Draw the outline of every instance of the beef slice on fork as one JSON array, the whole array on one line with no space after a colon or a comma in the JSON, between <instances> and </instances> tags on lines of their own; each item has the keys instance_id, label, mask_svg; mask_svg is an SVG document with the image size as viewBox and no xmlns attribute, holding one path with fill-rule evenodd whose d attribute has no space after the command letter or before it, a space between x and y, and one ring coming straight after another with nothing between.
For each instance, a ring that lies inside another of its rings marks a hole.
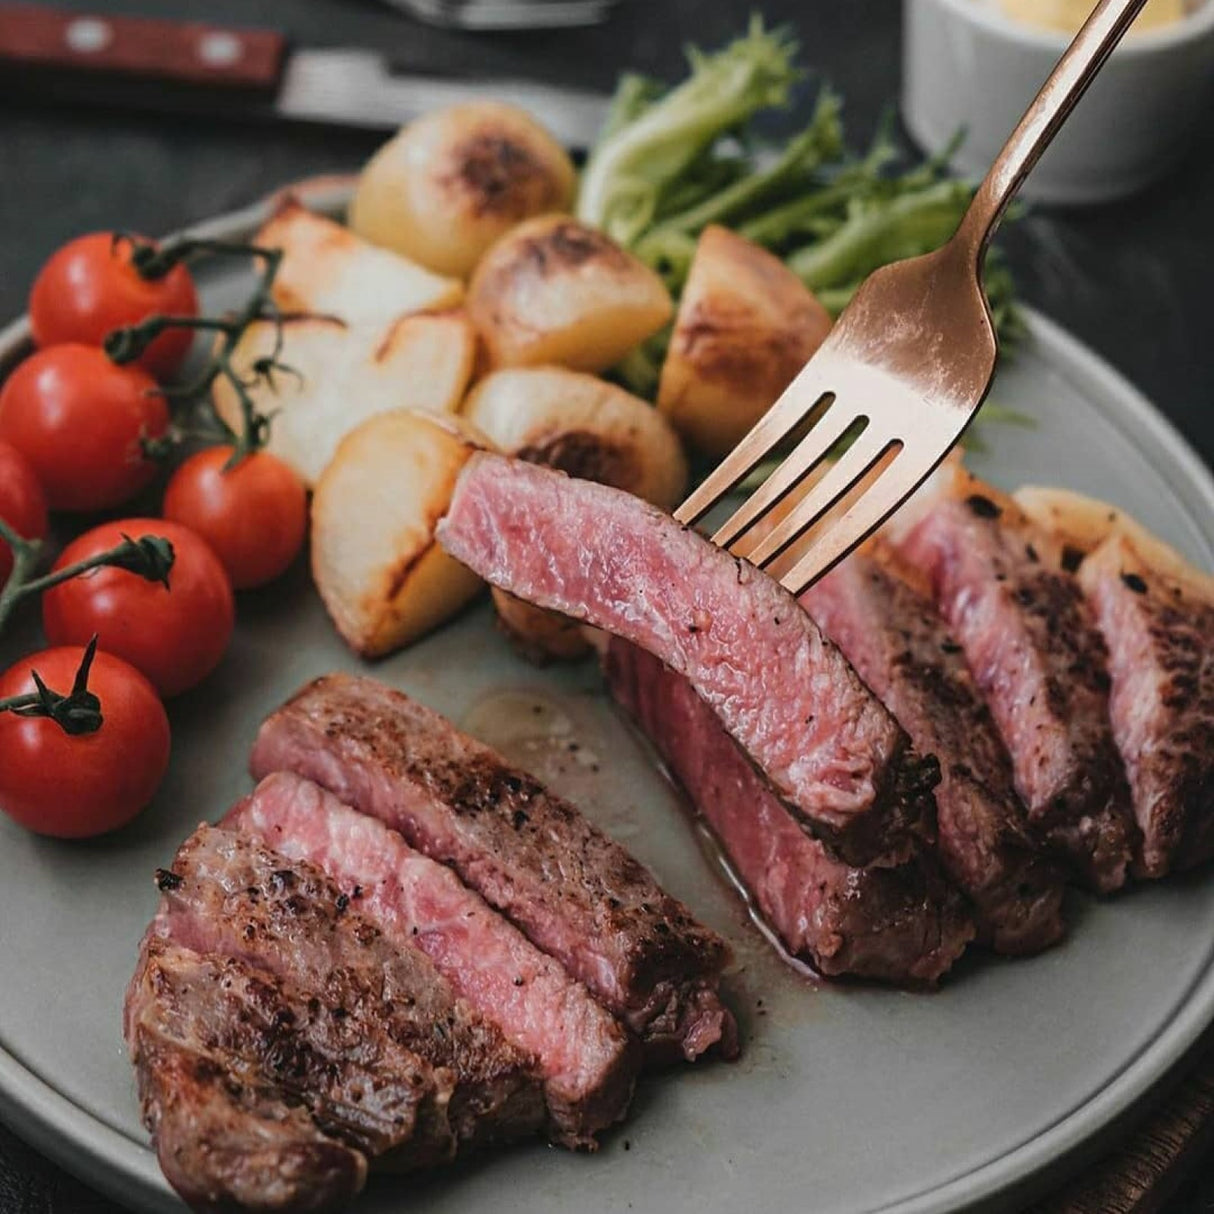
<instances>
[{"instance_id":1,"label":"beef slice on fork","mask_svg":"<svg viewBox=\"0 0 1214 1214\"><path fill-rule=\"evenodd\" d=\"M624 492L495 455L476 454L463 469L438 536L445 549L493 584L525 600L597 626L649 651L690 681L801 822L848 864L901 864L934 829L935 763L916 754L907 736L790 594L764 573L725 552L659 510Z\"/></svg>"}]
</instances>

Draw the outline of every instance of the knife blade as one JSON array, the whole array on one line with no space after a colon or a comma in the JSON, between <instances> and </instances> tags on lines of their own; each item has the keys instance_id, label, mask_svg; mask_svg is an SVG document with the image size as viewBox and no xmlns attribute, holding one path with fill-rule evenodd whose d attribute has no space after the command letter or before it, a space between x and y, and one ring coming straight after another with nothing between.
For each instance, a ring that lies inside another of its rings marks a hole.
<instances>
[{"instance_id":1,"label":"knife blade","mask_svg":"<svg viewBox=\"0 0 1214 1214\"><path fill-rule=\"evenodd\" d=\"M507 101L531 111L559 140L575 150L591 146L606 113L607 97L595 92L521 79L479 79L394 73L384 55L358 48L294 48L276 31L147 18L82 14L23 4L0 4L0 89L30 98L240 119L279 119L389 131L430 108L480 98Z\"/></svg>"}]
</instances>

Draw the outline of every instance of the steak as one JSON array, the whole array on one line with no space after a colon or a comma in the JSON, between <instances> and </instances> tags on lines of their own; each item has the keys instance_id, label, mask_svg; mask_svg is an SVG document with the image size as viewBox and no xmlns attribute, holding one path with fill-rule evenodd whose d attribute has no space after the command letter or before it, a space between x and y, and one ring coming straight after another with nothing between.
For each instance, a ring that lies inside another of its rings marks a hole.
<instances>
[{"instance_id":1,"label":"steak","mask_svg":"<svg viewBox=\"0 0 1214 1214\"><path fill-rule=\"evenodd\" d=\"M498 456L478 453L464 466L438 537L447 551L495 585L527 601L588 622L652 652L691 683L808 829L850 864L892 864L906 860L920 837L932 834L934 764L917 757L904 732L784 588L746 562L733 557L662 512L627 493Z\"/></svg>"},{"instance_id":2,"label":"steak","mask_svg":"<svg viewBox=\"0 0 1214 1214\"><path fill-rule=\"evenodd\" d=\"M1063 873L1057 864L1042 856L1031 835L1023 805L1015 792L1010 760L969 673L960 649L929 602L869 557L855 554L818 582L800 599L826 635L839 647L867 685L893 713L920 753L936 755L942 778L936 790L939 853L946 872L974 902L979 938L1003 953L1030 953L1054 944L1062 935Z\"/></svg>"},{"instance_id":3,"label":"steak","mask_svg":"<svg viewBox=\"0 0 1214 1214\"><path fill-rule=\"evenodd\" d=\"M1067 858L1080 878L1097 891L1110 892L1123 884L1135 837L1124 770L1113 737L1109 718L1107 650L1087 611L1078 583L1062 566L1052 539L975 488L967 497L939 499L900 541L900 555L930 578L936 605L963 650L969 667L1011 755L1016 786L1037 835Z\"/></svg>"},{"instance_id":4,"label":"steak","mask_svg":"<svg viewBox=\"0 0 1214 1214\"><path fill-rule=\"evenodd\" d=\"M1114 736L1126 766L1142 842L1134 867L1142 876L1159 877L1171 870L1191 867L1214 856L1214 605L1208 589L1153 571L1124 539L1112 538L1082 563L1079 577L1108 648L1111 683L1110 711Z\"/></svg>"},{"instance_id":5,"label":"steak","mask_svg":"<svg viewBox=\"0 0 1214 1214\"><path fill-rule=\"evenodd\" d=\"M903 866L859 869L845 865L804 832L688 681L644 650L613 637L604 661L611 692L650 738L716 836L733 869L788 950L827 976L849 975L907 984L932 984L952 965L974 934L962 897L945 882L929 856L918 855Z\"/></svg>"},{"instance_id":6,"label":"steak","mask_svg":"<svg viewBox=\"0 0 1214 1214\"><path fill-rule=\"evenodd\" d=\"M331 793L291 773L270 775L225 818L225 826L251 836L290 859L307 861L319 868L351 899L351 905L375 924L392 944L423 950L460 996L515 1044L540 1060L553 1135L568 1146L594 1147L594 1133L624 1117L641 1057L634 1039L565 971L459 881L451 870L411 849L398 833L342 804Z\"/></svg>"},{"instance_id":7,"label":"steak","mask_svg":"<svg viewBox=\"0 0 1214 1214\"><path fill-rule=\"evenodd\" d=\"M257 779L279 769L293 771L329 789L342 801L398 830L410 845L450 868L618 1016L645 1042L651 1056L694 1058L715 1045L728 1056L736 1052L736 1025L716 992L729 949L722 939L696 922L686 907L665 893L645 868L562 799L427 708L370 679L331 674L308 685L263 724L252 753L251 770Z\"/></svg>"},{"instance_id":8,"label":"steak","mask_svg":"<svg viewBox=\"0 0 1214 1214\"><path fill-rule=\"evenodd\" d=\"M131 992L130 1023L143 1033L218 1062L234 1081L273 1091L292 1104L306 1108L319 1128L371 1157L410 1147L421 1103L434 1083L431 1067L384 1035L364 1035L349 1019L297 987L235 959L195 953L163 940L148 938Z\"/></svg>"},{"instance_id":9,"label":"steak","mask_svg":"<svg viewBox=\"0 0 1214 1214\"><path fill-rule=\"evenodd\" d=\"M503 1141L533 1132L544 1122L544 1107L535 1058L513 1045L458 997L427 956L415 948L396 946L372 923L350 907L350 898L311 864L291 860L235 833L203 825L179 849L171 870L158 873L163 905L149 932L197 952L229 956L293 982L344 1017L358 1021L358 1032L383 1035L426 1061L432 1069L429 1100L423 1104L423 1123L434 1138L433 1155L450 1157L456 1144Z\"/></svg>"},{"instance_id":10,"label":"steak","mask_svg":"<svg viewBox=\"0 0 1214 1214\"><path fill-rule=\"evenodd\" d=\"M235 1209L291 1212L329 1211L341 1207L364 1186L368 1161L360 1152L323 1134L302 1108L290 1106L272 1092L233 1079L219 1062L165 1040L140 1022L131 1041L139 1060L137 1083L144 1120L153 1135L161 1167L171 1186L193 1210L226 1214Z\"/></svg>"}]
</instances>

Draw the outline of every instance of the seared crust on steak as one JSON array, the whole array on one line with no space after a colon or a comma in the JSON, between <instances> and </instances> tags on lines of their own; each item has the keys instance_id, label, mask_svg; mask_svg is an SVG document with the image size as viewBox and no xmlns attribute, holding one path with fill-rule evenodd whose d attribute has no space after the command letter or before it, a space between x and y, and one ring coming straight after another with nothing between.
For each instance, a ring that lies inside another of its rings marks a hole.
<instances>
[{"instance_id":1,"label":"seared crust on steak","mask_svg":"<svg viewBox=\"0 0 1214 1214\"><path fill-rule=\"evenodd\" d=\"M148 937L130 993L128 1015L133 1043L154 1039L210 1060L235 1084L271 1093L289 1105L305 1109L319 1129L372 1158L394 1152L397 1166L432 1163L425 1140L415 1137L419 1111L434 1089L431 1066L381 1033L364 1033L364 1028L294 985L232 958L198 954L158 938ZM146 1064L137 1054L136 1068Z\"/></svg>"},{"instance_id":2,"label":"seared crust on steak","mask_svg":"<svg viewBox=\"0 0 1214 1214\"><path fill-rule=\"evenodd\" d=\"M462 997L517 1046L540 1059L553 1138L564 1145L594 1149L594 1134L625 1116L642 1055L638 1045L619 1023L555 962L461 882L453 871L411 849L397 832L345 805L325 789L290 772L271 774L224 818L224 826L257 839L286 857L315 864L350 898L352 906L378 926L391 943L423 950Z\"/></svg>"},{"instance_id":3,"label":"seared crust on steak","mask_svg":"<svg viewBox=\"0 0 1214 1214\"><path fill-rule=\"evenodd\" d=\"M689 680L805 827L851 864L900 864L934 828L931 792L936 768L915 754L905 733L779 583L629 494L495 455L478 452L462 469L449 511L436 532L445 549L491 583L527 601L593 624L650 651Z\"/></svg>"},{"instance_id":4,"label":"seared crust on steak","mask_svg":"<svg viewBox=\"0 0 1214 1214\"><path fill-rule=\"evenodd\" d=\"M330 789L341 800L397 829L411 846L446 865L563 966L642 1038L653 1055L694 1058L715 1044L727 1055L736 1052L736 1025L716 992L729 949L721 938L697 922L687 908L664 892L651 874L626 851L586 820L574 807L427 708L370 679L331 675L309 684L262 725L250 761L256 778L277 770L292 770Z\"/></svg>"},{"instance_id":5,"label":"seared crust on steak","mask_svg":"<svg viewBox=\"0 0 1214 1214\"><path fill-rule=\"evenodd\" d=\"M171 870L158 874L163 904L150 932L196 951L233 957L293 982L343 1016L359 1021L361 1032L382 1033L433 1067L432 1098L423 1104L419 1129L435 1136L434 1155L450 1156L456 1144L500 1141L531 1133L542 1124L544 1112L535 1059L511 1044L461 1000L422 951L392 945L380 930L351 907L349 898L311 864L292 861L249 839L203 824L178 851Z\"/></svg>"},{"instance_id":6,"label":"seared crust on steak","mask_svg":"<svg viewBox=\"0 0 1214 1214\"><path fill-rule=\"evenodd\" d=\"M296 1214L339 1209L364 1186L367 1159L358 1151L323 1134L302 1108L288 1106L274 1093L239 1081L212 1059L165 1040L140 1023L131 1044L138 1058L137 1083L144 1120L153 1136L162 1170L175 1191L195 1210L226 1214L235 1209Z\"/></svg>"},{"instance_id":7,"label":"seared crust on steak","mask_svg":"<svg viewBox=\"0 0 1214 1214\"><path fill-rule=\"evenodd\" d=\"M1056 942L1065 931L1061 912L1065 881L1060 866L1043 856L1032 837L1024 808L1014 789L1011 762L970 675L960 649L930 603L868 556L855 554L814 585L800 600L869 686L891 710L920 752L937 756L942 779L936 790L939 855L947 872L974 903L980 939L1004 953L1034 953Z\"/></svg>"},{"instance_id":8,"label":"seared crust on steak","mask_svg":"<svg viewBox=\"0 0 1214 1214\"><path fill-rule=\"evenodd\" d=\"M610 691L649 737L713 831L733 869L789 951L828 976L849 975L911 985L933 984L958 959L974 932L963 898L942 877L932 857L921 854L902 866L859 869L845 865L801 829L688 681L640 648L613 637L604 659Z\"/></svg>"},{"instance_id":9,"label":"seared crust on steak","mask_svg":"<svg viewBox=\"0 0 1214 1214\"><path fill-rule=\"evenodd\" d=\"M900 555L928 575L938 608L958 642L1011 755L1016 785L1036 834L1070 862L1078 877L1096 890L1107 893L1123 884L1137 832L1130 812L1128 788L1109 720L1107 652L1073 576L1064 570L1054 541L972 479L964 496L938 499L899 543Z\"/></svg>"},{"instance_id":10,"label":"seared crust on steak","mask_svg":"<svg viewBox=\"0 0 1214 1214\"><path fill-rule=\"evenodd\" d=\"M1187 581L1159 572L1141 558L1130 539L1114 535L1083 562L1079 576L1107 646L1112 686L1110 704L1113 733L1125 763L1142 840L1135 862L1135 873L1152 878L1202 863L1214 855L1214 606L1205 583Z\"/></svg>"}]
</instances>

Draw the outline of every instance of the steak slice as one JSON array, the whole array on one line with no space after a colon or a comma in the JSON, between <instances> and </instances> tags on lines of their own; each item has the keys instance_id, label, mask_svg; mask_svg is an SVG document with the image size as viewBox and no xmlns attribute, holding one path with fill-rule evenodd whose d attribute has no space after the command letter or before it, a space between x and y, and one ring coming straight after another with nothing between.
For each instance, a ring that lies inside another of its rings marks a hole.
<instances>
[{"instance_id":1,"label":"steak slice","mask_svg":"<svg viewBox=\"0 0 1214 1214\"><path fill-rule=\"evenodd\" d=\"M1126 540L1116 536L1102 544L1081 566L1080 579L1108 648L1112 688L1110 702L1113 733L1127 768L1136 816L1143 837L1134 867L1141 876L1158 877L1172 870L1191 867L1214 856L1214 605L1207 588L1153 571Z\"/></svg>"},{"instance_id":2,"label":"steak slice","mask_svg":"<svg viewBox=\"0 0 1214 1214\"><path fill-rule=\"evenodd\" d=\"M963 650L969 667L1011 755L1016 786L1036 834L1069 860L1084 883L1104 893L1123 885L1135 835L1124 772L1109 721L1107 650L1087 611L1077 581L1063 569L1053 540L983 492L979 481L966 496L939 499L899 542L901 556L929 577L937 606Z\"/></svg>"},{"instance_id":3,"label":"steak slice","mask_svg":"<svg viewBox=\"0 0 1214 1214\"><path fill-rule=\"evenodd\" d=\"M565 1145L594 1148L594 1134L624 1117L641 1059L637 1045L620 1024L556 963L459 881L451 870L411 849L395 831L348 807L320 786L284 771L268 777L226 816L225 826L254 837L287 858L308 861L324 871L393 944L421 948L464 1000L515 1044L541 1061L552 1132Z\"/></svg>"},{"instance_id":4,"label":"steak slice","mask_svg":"<svg viewBox=\"0 0 1214 1214\"><path fill-rule=\"evenodd\" d=\"M941 766L941 781L936 790L939 853L946 872L974 902L979 938L1001 952L1019 954L1038 951L1058 941L1065 930L1061 911L1065 884L1060 866L1041 855L1014 787L1011 763L986 706L978 694L960 650L930 603L868 556L854 555L817 582L800 600L827 636L841 649L863 680L894 714L920 753L935 755Z\"/></svg>"},{"instance_id":5,"label":"steak slice","mask_svg":"<svg viewBox=\"0 0 1214 1214\"><path fill-rule=\"evenodd\" d=\"M535 466L479 452L465 465L438 535L446 550L490 582L523 599L592 624L649 650L691 682L807 828L851 864L898 864L910 855L918 837L932 834L934 765L918 758L903 731L794 600L777 582L632 495Z\"/></svg>"},{"instance_id":6,"label":"steak slice","mask_svg":"<svg viewBox=\"0 0 1214 1214\"><path fill-rule=\"evenodd\" d=\"M899 867L857 869L844 864L803 831L688 681L640 648L613 637L604 660L611 693L637 720L714 832L736 874L790 952L829 976L850 975L904 984L932 984L952 965L974 934L962 897L944 881L929 856L920 856Z\"/></svg>"},{"instance_id":7,"label":"steak slice","mask_svg":"<svg viewBox=\"0 0 1214 1214\"><path fill-rule=\"evenodd\" d=\"M398 1164L422 1164L433 1161L411 1147L419 1109L433 1086L432 1069L422 1060L382 1034L370 1034L299 988L232 958L198 954L162 940L147 938L131 992L129 1015L137 1069L146 1063L138 1054L138 1043L152 1039L213 1061L231 1083L274 1094L291 1106L305 1109L319 1129L372 1158L394 1151Z\"/></svg>"},{"instance_id":8,"label":"steak slice","mask_svg":"<svg viewBox=\"0 0 1214 1214\"><path fill-rule=\"evenodd\" d=\"M257 779L279 769L293 771L326 787L344 802L398 830L413 847L449 867L614 1012L644 1041L652 1056L695 1058L715 1044L727 1056L736 1052L736 1025L716 992L729 949L719 936L697 923L686 907L665 893L646 869L565 801L430 710L373 680L333 674L310 683L263 724L251 755L251 770Z\"/></svg>"},{"instance_id":9,"label":"steak slice","mask_svg":"<svg viewBox=\"0 0 1214 1214\"><path fill-rule=\"evenodd\" d=\"M144 1120L151 1131L165 1178L192 1209L226 1214L234 1210L299 1213L339 1209L364 1186L368 1162L360 1152L323 1134L302 1108L290 1106L273 1093L233 1079L219 1062L164 1039L140 1022L131 1041L139 1060L136 1082Z\"/></svg>"},{"instance_id":10,"label":"steak slice","mask_svg":"<svg viewBox=\"0 0 1214 1214\"><path fill-rule=\"evenodd\" d=\"M298 984L341 1015L358 1020L360 1032L383 1034L433 1067L432 1097L424 1108L426 1129L435 1137L434 1155L450 1156L456 1144L503 1141L536 1131L544 1120L544 1107L534 1058L510 1043L458 996L422 951L397 947L371 922L350 908L349 898L311 864L292 861L249 839L204 824L179 849L171 870L157 873L163 904L150 932L198 952L228 955Z\"/></svg>"}]
</instances>

